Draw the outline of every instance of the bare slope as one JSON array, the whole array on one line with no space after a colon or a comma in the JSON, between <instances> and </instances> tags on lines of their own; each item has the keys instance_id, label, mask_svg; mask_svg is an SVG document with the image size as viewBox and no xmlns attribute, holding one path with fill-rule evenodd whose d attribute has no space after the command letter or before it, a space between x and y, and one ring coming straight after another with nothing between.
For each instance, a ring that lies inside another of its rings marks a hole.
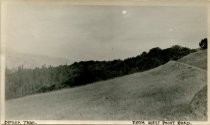
<instances>
[{"instance_id":1,"label":"bare slope","mask_svg":"<svg viewBox=\"0 0 210 125\"><path fill-rule=\"evenodd\" d=\"M53 120L57 119L74 120L121 120L142 119L147 120L151 119L161 120L165 119L172 120L193 120L194 117L191 114L190 103L194 95L207 84L207 76L206 71L199 68L181 63L171 61L168 63L148 71L141 73L137 73L125 76L80 87L47 93L43 94L39 94L22 98L6 101L6 119L34 119L38 120L45 119Z\"/></svg>"},{"instance_id":2,"label":"bare slope","mask_svg":"<svg viewBox=\"0 0 210 125\"><path fill-rule=\"evenodd\" d=\"M191 54L188 55L184 57L177 61L181 62L191 65L207 70L207 49L205 50L200 50Z\"/></svg>"}]
</instances>

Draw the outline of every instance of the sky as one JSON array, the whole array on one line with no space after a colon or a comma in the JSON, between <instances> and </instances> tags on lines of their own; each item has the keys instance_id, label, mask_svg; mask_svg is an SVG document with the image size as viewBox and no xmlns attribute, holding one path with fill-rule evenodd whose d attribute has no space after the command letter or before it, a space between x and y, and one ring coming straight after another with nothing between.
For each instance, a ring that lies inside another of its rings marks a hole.
<instances>
[{"instance_id":1,"label":"sky","mask_svg":"<svg viewBox=\"0 0 210 125\"><path fill-rule=\"evenodd\" d=\"M31 4L23 3L21 4L8 4L6 7L6 14L5 18L6 26L6 50L11 51L32 54L42 55L65 58L73 61L90 60L101 60L124 59L128 57L133 57L154 47L166 48L176 44L179 45L192 48L198 48L199 41L207 36L207 8L200 6L124 6L76 5L52 4Z\"/></svg>"}]
</instances>

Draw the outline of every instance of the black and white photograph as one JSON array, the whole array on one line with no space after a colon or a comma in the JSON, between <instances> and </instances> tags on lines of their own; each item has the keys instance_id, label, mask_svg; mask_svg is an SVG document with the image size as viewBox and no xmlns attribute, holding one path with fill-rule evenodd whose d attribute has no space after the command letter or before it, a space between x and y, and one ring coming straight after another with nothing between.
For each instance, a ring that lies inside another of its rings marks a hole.
<instances>
[{"instance_id":1,"label":"black and white photograph","mask_svg":"<svg viewBox=\"0 0 210 125\"><path fill-rule=\"evenodd\" d=\"M9 2L4 4L5 44L5 81L4 85L5 97L5 120L72 120L111 121L122 120L126 121L139 120L157 120L180 121L208 121L207 86L208 20L208 6L203 5L193 6L172 5L168 6L154 5L87 5L71 4L67 2L34 2L28 0L20 2Z\"/></svg>"}]
</instances>

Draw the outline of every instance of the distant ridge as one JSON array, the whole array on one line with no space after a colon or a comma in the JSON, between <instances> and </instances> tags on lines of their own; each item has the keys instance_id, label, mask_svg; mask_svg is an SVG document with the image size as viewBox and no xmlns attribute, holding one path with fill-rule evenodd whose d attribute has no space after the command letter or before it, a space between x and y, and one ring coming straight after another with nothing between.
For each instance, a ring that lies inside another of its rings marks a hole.
<instances>
[{"instance_id":1,"label":"distant ridge","mask_svg":"<svg viewBox=\"0 0 210 125\"><path fill-rule=\"evenodd\" d=\"M19 66L23 66L25 68L31 68L40 67L45 65L46 66L55 66L67 64L71 64L72 62L70 60L63 58L59 58L46 56L31 54L21 53L9 51L9 52L6 53L6 67L11 69L13 68L17 68Z\"/></svg>"}]
</instances>

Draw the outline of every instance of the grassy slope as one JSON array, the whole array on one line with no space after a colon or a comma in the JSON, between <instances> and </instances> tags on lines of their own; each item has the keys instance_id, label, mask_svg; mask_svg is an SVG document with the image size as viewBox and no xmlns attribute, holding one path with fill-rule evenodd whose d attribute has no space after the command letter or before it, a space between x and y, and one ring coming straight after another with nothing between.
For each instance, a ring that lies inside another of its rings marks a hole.
<instances>
[{"instance_id":1,"label":"grassy slope","mask_svg":"<svg viewBox=\"0 0 210 125\"><path fill-rule=\"evenodd\" d=\"M203 120L207 120L207 85L201 89L201 90L196 93L192 100L190 105L192 114L193 117L194 115L194 120L199 120L199 119ZM206 70L207 72L207 50L200 50L200 51L193 53L177 61L192 65L198 67L199 67Z\"/></svg>"},{"instance_id":2,"label":"grassy slope","mask_svg":"<svg viewBox=\"0 0 210 125\"><path fill-rule=\"evenodd\" d=\"M207 50L202 50L198 51L194 53L188 55L177 61L181 62L191 65L204 69L208 70L207 69Z\"/></svg>"},{"instance_id":3,"label":"grassy slope","mask_svg":"<svg viewBox=\"0 0 210 125\"><path fill-rule=\"evenodd\" d=\"M191 106L192 114L195 118L196 119L207 120L207 86L203 87L199 92L197 92L191 102Z\"/></svg>"},{"instance_id":4,"label":"grassy slope","mask_svg":"<svg viewBox=\"0 0 210 125\"><path fill-rule=\"evenodd\" d=\"M194 120L194 116L191 115L191 101L195 94L205 86L207 82L207 75L204 70L185 64L172 61L171 62L151 70L141 73L137 73L125 76L80 87L62 90L43 94L39 94L22 98L6 101L6 119L35 119L37 120L46 119L50 120L55 119L77 120L79 119L88 120L129 120L133 119L156 120L162 120L165 118L169 120Z\"/></svg>"}]
</instances>

